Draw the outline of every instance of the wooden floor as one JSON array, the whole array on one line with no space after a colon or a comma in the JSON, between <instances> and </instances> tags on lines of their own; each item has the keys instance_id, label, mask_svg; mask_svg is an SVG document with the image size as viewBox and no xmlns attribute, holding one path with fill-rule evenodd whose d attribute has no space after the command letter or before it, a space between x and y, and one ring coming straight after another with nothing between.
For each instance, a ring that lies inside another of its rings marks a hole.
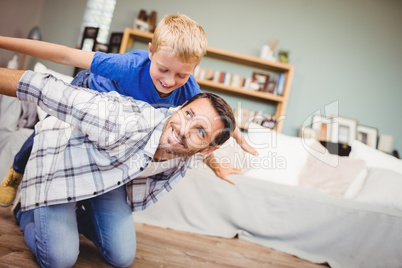
<instances>
[{"instance_id":1,"label":"wooden floor","mask_svg":"<svg viewBox=\"0 0 402 268\"><path fill-rule=\"evenodd\" d=\"M137 242L137 251L135 261L131 267L211 267L252 267L299 268L310 267L323 268L323 266L305 261L293 256L282 253L247 241L236 239L227 239L198 235L141 224L136 224ZM22 267L27 268L38 267L35 258L26 245L22 233L17 226L9 208L0 208L0 267ZM111 267L103 259L96 247L82 235L80 241L80 255L75 267Z\"/></svg>"}]
</instances>

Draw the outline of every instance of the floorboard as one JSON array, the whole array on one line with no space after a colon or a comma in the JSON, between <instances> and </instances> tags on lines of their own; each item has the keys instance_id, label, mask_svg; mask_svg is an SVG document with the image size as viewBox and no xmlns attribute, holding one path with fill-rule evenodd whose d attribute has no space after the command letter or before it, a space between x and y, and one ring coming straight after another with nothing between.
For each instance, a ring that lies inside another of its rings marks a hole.
<instances>
[{"instance_id":1,"label":"floorboard","mask_svg":"<svg viewBox=\"0 0 402 268\"><path fill-rule=\"evenodd\" d=\"M287 268L323 268L322 265L312 263L284 253L280 252L246 241L238 239L227 239L200 235L141 224L136 224L137 244L137 251L135 260L131 267L187 267L264 267ZM0 267L16 267L33 268L39 267L34 256L26 246L23 235L16 224L9 208L0 208ZM96 267L112 267L105 262L97 248L88 240L80 235L80 254L75 267L83 268Z\"/></svg>"}]
</instances>

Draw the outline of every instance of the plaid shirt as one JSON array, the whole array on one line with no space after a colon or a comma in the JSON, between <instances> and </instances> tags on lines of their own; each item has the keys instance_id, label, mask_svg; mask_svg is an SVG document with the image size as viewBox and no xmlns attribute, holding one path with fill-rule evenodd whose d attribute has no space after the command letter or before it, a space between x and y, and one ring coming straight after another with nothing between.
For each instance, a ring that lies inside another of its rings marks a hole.
<instances>
[{"instance_id":1,"label":"plaid shirt","mask_svg":"<svg viewBox=\"0 0 402 268\"><path fill-rule=\"evenodd\" d=\"M36 126L36 133L34 144L21 187L21 209L27 210L43 206L74 202L94 197L120 187L125 184L127 192L127 201L131 206L133 211L143 210L157 201L173 187L185 174L190 162L190 158L182 158L178 167L163 172L147 178L137 178L152 159L158 145L164 124L172 114L172 110L162 109L155 109L146 103L114 93L101 93L86 89L74 87L56 79L50 75L45 75L27 71L20 80L17 89L18 98L23 101L34 102L51 115Z\"/></svg>"}]
</instances>

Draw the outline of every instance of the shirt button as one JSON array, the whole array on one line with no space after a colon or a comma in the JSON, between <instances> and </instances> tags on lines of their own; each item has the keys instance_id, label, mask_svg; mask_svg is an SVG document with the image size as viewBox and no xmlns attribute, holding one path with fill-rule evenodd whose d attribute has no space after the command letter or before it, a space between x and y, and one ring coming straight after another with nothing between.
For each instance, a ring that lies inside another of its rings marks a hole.
<instances>
[{"instance_id":1,"label":"shirt button","mask_svg":"<svg viewBox=\"0 0 402 268\"><path fill-rule=\"evenodd\" d=\"M70 201L73 199L70 197L68 197L67 200Z\"/></svg>"},{"instance_id":2,"label":"shirt button","mask_svg":"<svg viewBox=\"0 0 402 268\"><path fill-rule=\"evenodd\" d=\"M118 180L117 185L120 185L122 183L119 181Z\"/></svg>"},{"instance_id":3,"label":"shirt button","mask_svg":"<svg viewBox=\"0 0 402 268\"><path fill-rule=\"evenodd\" d=\"M97 193L96 190L93 194L94 195L98 194Z\"/></svg>"},{"instance_id":4,"label":"shirt button","mask_svg":"<svg viewBox=\"0 0 402 268\"><path fill-rule=\"evenodd\" d=\"M36 203L35 206L38 207L39 207L39 203Z\"/></svg>"},{"instance_id":5,"label":"shirt button","mask_svg":"<svg viewBox=\"0 0 402 268\"><path fill-rule=\"evenodd\" d=\"M140 171L143 171L145 169L142 167L141 166Z\"/></svg>"}]
</instances>

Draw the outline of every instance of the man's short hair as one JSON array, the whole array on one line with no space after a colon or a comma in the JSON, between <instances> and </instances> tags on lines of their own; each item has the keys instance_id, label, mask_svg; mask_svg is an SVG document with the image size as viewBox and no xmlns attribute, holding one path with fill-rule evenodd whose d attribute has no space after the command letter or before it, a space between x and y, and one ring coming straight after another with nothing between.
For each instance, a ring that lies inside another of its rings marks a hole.
<instances>
[{"instance_id":1,"label":"man's short hair","mask_svg":"<svg viewBox=\"0 0 402 268\"><path fill-rule=\"evenodd\" d=\"M158 23L153 36L151 49L153 54L162 49L173 52L180 60L186 63L194 63L198 65L201 61L202 57L206 54L207 44L207 37L202 27L195 21L184 15L167 15Z\"/></svg>"},{"instance_id":2,"label":"man's short hair","mask_svg":"<svg viewBox=\"0 0 402 268\"><path fill-rule=\"evenodd\" d=\"M221 145L227 141L232 135L236 127L235 117L232 109L226 101L222 98L212 93L199 93L187 101L182 107L184 107L196 100L205 98L208 99L214 109L218 114L220 119L224 125L223 129L220 132L211 143L212 146L217 146Z\"/></svg>"}]
</instances>

